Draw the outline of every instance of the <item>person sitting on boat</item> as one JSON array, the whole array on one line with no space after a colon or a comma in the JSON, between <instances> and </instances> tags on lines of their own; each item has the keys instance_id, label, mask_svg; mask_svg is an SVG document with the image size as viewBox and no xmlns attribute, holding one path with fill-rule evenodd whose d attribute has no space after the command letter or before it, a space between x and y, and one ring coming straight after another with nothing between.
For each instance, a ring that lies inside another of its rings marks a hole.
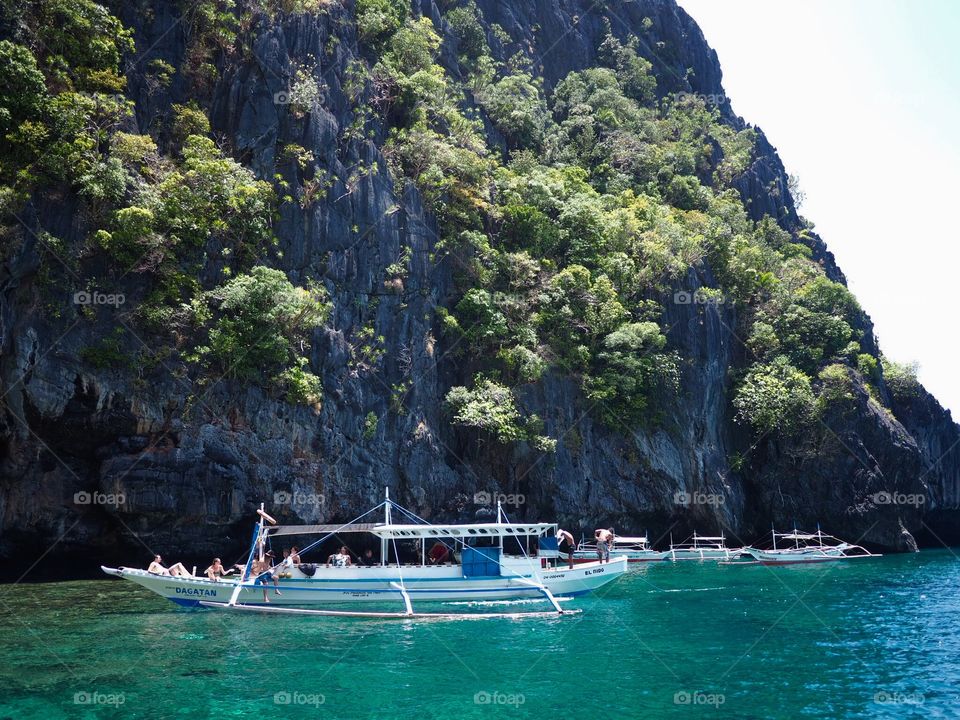
<instances>
[{"instance_id":1,"label":"person sitting on boat","mask_svg":"<svg viewBox=\"0 0 960 720\"><path fill-rule=\"evenodd\" d=\"M575 540L572 534L565 530L558 528L556 534L558 542L558 551L567 555L569 569L573 569L574 565Z\"/></svg>"},{"instance_id":2,"label":"person sitting on boat","mask_svg":"<svg viewBox=\"0 0 960 720\"><path fill-rule=\"evenodd\" d=\"M450 560L450 551L446 544L438 540L434 544L428 554L428 558L431 564L440 565Z\"/></svg>"},{"instance_id":3,"label":"person sitting on boat","mask_svg":"<svg viewBox=\"0 0 960 720\"><path fill-rule=\"evenodd\" d=\"M348 549L346 546L342 546L339 552L329 556L326 564L329 568L331 564L335 567L347 567L352 565L352 560Z\"/></svg>"},{"instance_id":4,"label":"person sitting on boat","mask_svg":"<svg viewBox=\"0 0 960 720\"><path fill-rule=\"evenodd\" d=\"M290 550L290 554L289 558L292 565L297 565L301 563L301 560L299 554L299 550L297 546L293 546Z\"/></svg>"},{"instance_id":5,"label":"person sitting on boat","mask_svg":"<svg viewBox=\"0 0 960 720\"><path fill-rule=\"evenodd\" d=\"M368 548L360 558L359 563L364 566L369 567L374 566L376 563L372 550Z\"/></svg>"},{"instance_id":6,"label":"person sitting on boat","mask_svg":"<svg viewBox=\"0 0 960 720\"><path fill-rule=\"evenodd\" d=\"M206 576L211 580L215 581L219 581L219 579L234 572L233 568L229 569L225 569L220 558L214 558L213 562L205 571Z\"/></svg>"},{"instance_id":7,"label":"person sitting on boat","mask_svg":"<svg viewBox=\"0 0 960 720\"><path fill-rule=\"evenodd\" d=\"M153 561L148 568L148 572L152 574L176 577L192 577L191 573L179 561L168 568L164 567L161 555L156 555Z\"/></svg>"},{"instance_id":8,"label":"person sitting on boat","mask_svg":"<svg viewBox=\"0 0 960 720\"><path fill-rule=\"evenodd\" d=\"M292 558L293 557L291 549L283 549L283 559L277 567L276 569L279 576L288 578L292 576L291 572L294 565Z\"/></svg>"},{"instance_id":9,"label":"person sitting on boat","mask_svg":"<svg viewBox=\"0 0 960 720\"><path fill-rule=\"evenodd\" d=\"M614 538L614 534L611 529L601 529L595 530L595 537L596 541L598 558L600 562L608 562L610 558L610 547Z\"/></svg>"}]
</instances>

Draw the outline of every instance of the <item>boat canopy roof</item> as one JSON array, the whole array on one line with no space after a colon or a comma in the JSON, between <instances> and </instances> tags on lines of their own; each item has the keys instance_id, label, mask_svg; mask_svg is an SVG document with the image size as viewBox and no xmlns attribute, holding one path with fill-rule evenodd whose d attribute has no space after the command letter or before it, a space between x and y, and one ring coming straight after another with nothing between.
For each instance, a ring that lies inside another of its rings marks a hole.
<instances>
[{"instance_id":1,"label":"boat canopy roof","mask_svg":"<svg viewBox=\"0 0 960 720\"><path fill-rule=\"evenodd\" d=\"M614 541L615 544L622 544L626 545L629 544L645 544L648 542L648 538L644 536L615 536Z\"/></svg>"},{"instance_id":2,"label":"boat canopy roof","mask_svg":"<svg viewBox=\"0 0 960 720\"><path fill-rule=\"evenodd\" d=\"M448 537L488 537L533 536L545 535L551 529L555 530L557 524L545 523L478 523L470 524L433 525L415 524L404 524L378 525L369 531L382 538L410 539L415 538Z\"/></svg>"},{"instance_id":3,"label":"boat canopy roof","mask_svg":"<svg viewBox=\"0 0 960 720\"><path fill-rule=\"evenodd\" d=\"M409 524L358 523L350 525L284 525L270 526L265 529L270 537L290 535L317 534L370 533L382 538L408 539L438 537L490 537L535 536L545 535L549 530L557 528L555 524L545 523L489 523L438 525L422 524Z\"/></svg>"},{"instance_id":4,"label":"boat canopy roof","mask_svg":"<svg viewBox=\"0 0 960 720\"><path fill-rule=\"evenodd\" d=\"M372 523L358 523L350 525L335 525L331 524L309 525L286 525L266 526L266 532L271 537L288 535L342 533L368 533L373 531L373 529L379 525Z\"/></svg>"}]
</instances>

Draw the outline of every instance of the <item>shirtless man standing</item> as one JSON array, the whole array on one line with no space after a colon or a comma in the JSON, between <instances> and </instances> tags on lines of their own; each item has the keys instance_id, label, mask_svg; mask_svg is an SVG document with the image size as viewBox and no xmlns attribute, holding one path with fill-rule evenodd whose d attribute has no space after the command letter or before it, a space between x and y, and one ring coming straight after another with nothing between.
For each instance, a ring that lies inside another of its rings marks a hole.
<instances>
[{"instance_id":1,"label":"shirtless man standing","mask_svg":"<svg viewBox=\"0 0 960 720\"><path fill-rule=\"evenodd\" d=\"M598 558L601 563L605 562L609 562L610 556L610 547L614 538L614 534L609 529L595 529L595 536L597 547Z\"/></svg>"}]
</instances>

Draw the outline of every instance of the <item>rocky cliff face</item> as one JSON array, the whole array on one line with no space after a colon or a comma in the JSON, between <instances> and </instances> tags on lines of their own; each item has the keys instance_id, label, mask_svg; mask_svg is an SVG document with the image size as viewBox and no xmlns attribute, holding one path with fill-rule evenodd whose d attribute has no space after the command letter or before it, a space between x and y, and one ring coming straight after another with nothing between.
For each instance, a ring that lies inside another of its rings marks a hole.
<instances>
[{"instance_id":1,"label":"rocky cliff face","mask_svg":"<svg viewBox=\"0 0 960 720\"><path fill-rule=\"evenodd\" d=\"M520 391L524 411L537 413L558 443L555 454L538 454L524 442L505 448L451 427L441 401L449 387L467 382L469 365L439 332L436 309L454 301L451 260L435 261L438 227L414 186L393 184L382 154L386 129L359 141L346 138L356 105L347 90L350 62L360 55L351 2L332 2L319 14L257 16L248 52L218 56L219 79L205 92L213 133L260 177L302 181L296 163L279 155L282 144L302 144L334 181L328 192L307 208L285 203L275 225L284 270L295 283L319 278L331 293L334 314L313 338L311 365L324 379L323 409L289 405L258 389L223 380L200 386L174 364L139 371L97 370L81 360L82 349L117 326L128 330L123 343L133 350L142 342L128 316L139 295L135 277L105 291L125 293L127 304L82 321L67 294L46 305L36 301L36 275L45 232L70 240L87 235L84 216L71 192L40 193L23 214L19 244L0 267L0 387L0 554L26 570L44 549L80 573L100 560L134 564L154 551L196 562L241 546L254 504L264 500L273 514L292 522L345 521L380 501L384 487L421 516L465 519L490 516L490 505L475 502L478 491L523 497L523 504L507 507L511 517L555 518L574 529L613 525L622 533L649 530L652 538L720 530L746 543L775 525L813 526L887 549L910 549L915 535L929 542L955 534L960 506L960 429L929 394L886 411L858 384L853 409L824 416L821 431L801 442L750 437L732 422L730 383L747 352L739 337L736 306L665 303L668 340L683 360L680 394L658 430L613 430L595 421L577 383L557 369ZM719 62L693 21L671 0L595 3L584 0L540 0L518 3L477 0L487 31L496 22L528 50L548 90L571 71L593 65L607 24L621 37L652 21L639 52L653 63L660 93L684 91L723 98ZM169 106L198 96L198 89L182 76L158 92L143 69L155 58L179 68L189 45L188 25L173 4L146 2L116 10L135 35L138 54L126 66L128 94L137 104L130 130L141 133L158 126ZM735 183L755 220L769 214L794 233L803 226L791 200L783 164L761 133L752 165ZM296 118L282 102L298 61L317 58L323 98L309 113ZM382 355L357 363L357 336L365 326L382 338ZM809 235L813 256L836 281L844 278L821 239ZM385 269L407 253L411 260L401 288L384 289ZM441 11L432 0L418 0L419 11L447 30ZM692 291L710 281L704 267L673 289ZM725 119L738 128L745 125L723 102ZM350 180L357 165L378 170ZM442 57L452 75L458 72L455 57Z\"/></svg>"}]
</instances>

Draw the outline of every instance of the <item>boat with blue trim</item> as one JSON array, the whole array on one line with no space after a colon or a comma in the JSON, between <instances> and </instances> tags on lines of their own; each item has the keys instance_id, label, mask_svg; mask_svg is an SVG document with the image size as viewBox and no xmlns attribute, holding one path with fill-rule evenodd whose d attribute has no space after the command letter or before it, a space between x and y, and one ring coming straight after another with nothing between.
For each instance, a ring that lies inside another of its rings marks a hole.
<instances>
[{"instance_id":1,"label":"boat with blue trim","mask_svg":"<svg viewBox=\"0 0 960 720\"><path fill-rule=\"evenodd\" d=\"M342 525L279 525L261 506L248 557L239 577L213 580L205 577L155 574L142 569L102 567L104 573L131 581L182 606L307 609L339 604L381 601L401 603L405 611L388 615L414 616L413 601L488 601L539 599L548 601L557 613L564 612L556 598L579 596L611 583L626 572L627 557L580 564L572 569L559 564L555 523L510 523L498 506L497 522L458 524L431 524L390 500L389 493L385 501L350 523ZM283 536L322 535L300 552L301 556L343 533L368 533L380 540L381 554L376 564L338 566L319 563L279 563L265 573L254 573L255 561L264 562L272 542ZM357 522L382 507L385 521L377 524ZM411 546L416 547L417 561L397 562L402 556L411 554ZM411 522L393 523L394 511Z\"/></svg>"}]
</instances>

